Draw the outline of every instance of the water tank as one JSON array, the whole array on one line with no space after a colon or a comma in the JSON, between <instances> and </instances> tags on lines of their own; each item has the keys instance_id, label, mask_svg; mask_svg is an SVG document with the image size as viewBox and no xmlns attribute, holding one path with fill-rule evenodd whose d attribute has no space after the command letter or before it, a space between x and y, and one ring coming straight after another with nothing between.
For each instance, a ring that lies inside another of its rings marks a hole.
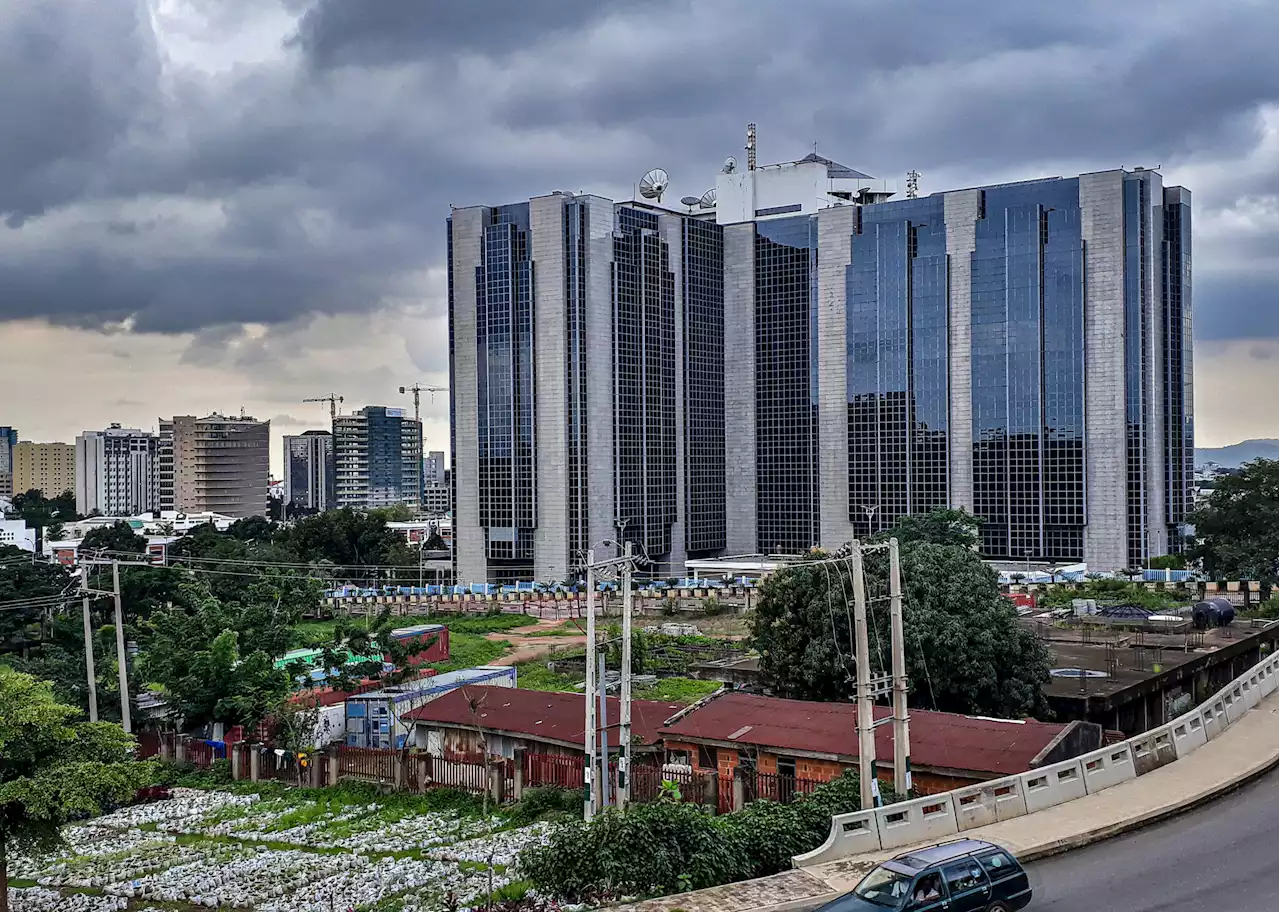
<instances>
[{"instance_id":1,"label":"water tank","mask_svg":"<svg viewBox=\"0 0 1280 912\"><path fill-rule=\"evenodd\" d=\"M1196 603L1192 612L1192 620L1196 629L1202 630L1229 625L1234 619L1234 607L1226 598L1216 597L1205 601Z\"/></svg>"}]
</instances>

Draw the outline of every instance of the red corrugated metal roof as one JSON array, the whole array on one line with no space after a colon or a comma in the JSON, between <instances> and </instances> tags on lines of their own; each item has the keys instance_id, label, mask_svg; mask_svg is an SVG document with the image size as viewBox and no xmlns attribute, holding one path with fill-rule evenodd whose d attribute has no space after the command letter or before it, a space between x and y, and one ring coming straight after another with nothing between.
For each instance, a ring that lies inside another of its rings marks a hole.
<instances>
[{"instance_id":1,"label":"red corrugated metal roof","mask_svg":"<svg viewBox=\"0 0 1280 912\"><path fill-rule=\"evenodd\" d=\"M584 697L580 694L549 692L500 687L467 685L456 689L408 713L407 718L422 722L471 727L478 724L488 730L561 742L584 745L585 713ZM632 700L632 732L647 746L660 740L659 730L665 721L684 707L678 703ZM616 732L620 715L619 700L615 697L607 697L608 720L611 732ZM469 698L484 701L477 718L470 710ZM616 733L610 739L616 743Z\"/></svg>"},{"instance_id":2,"label":"red corrugated metal roof","mask_svg":"<svg viewBox=\"0 0 1280 912\"><path fill-rule=\"evenodd\" d=\"M791 700L727 691L661 731L667 739L691 738L834 756L852 760L858 756L856 705L852 703L825 703ZM1066 726L1035 721L1007 721L914 709L910 711L910 755L913 766L941 767L1005 775L1027 771L1031 762ZM893 754L892 724L884 724L875 729L877 764L892 763ZM875 719L891 716L889 707L875 706Z\"/></svg>"}]
</instances>

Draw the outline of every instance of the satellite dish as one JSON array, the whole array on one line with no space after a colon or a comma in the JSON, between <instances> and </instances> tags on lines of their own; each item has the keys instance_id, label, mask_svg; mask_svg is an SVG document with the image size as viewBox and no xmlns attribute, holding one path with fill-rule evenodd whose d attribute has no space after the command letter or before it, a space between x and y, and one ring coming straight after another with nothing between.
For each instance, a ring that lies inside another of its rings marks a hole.
<instances>
[{"instance_id":1,"label":"satellite dish","mask_svg":"<svg viewBox=\"0 0 1280 912\"><path fill-rule=\"evenodd\" d=\"M669 183L669 176L665 170L659 168L648 171L641 180L639 186L640 195L647 199L655 199L660 203L663 195Z\"/></svg>"},{"instance_id":2,"label":"satellite dish","mask_svg":"<svg viewBox=\"0 0 1280 912\"><path fill-rule=\"evenodd\" d=\"M715 208L716 204L716 188L711 188L705 192L699 200L697 200L697 205L702 209L708 209Z\"/></svg>"},{"instance_id":3,"label":"satellite dish","mask_svg":"<svg viewBox=\"0 0 1280 912\"><path fill-rule=\"evenodd\" d=\"M722 172L728 174L734 173L736 171L737 163L735 157L727 157L722 167Z\"/></svg>"},{"instance_id":4,"label":"satellite dish","mask_svg":"<svg viewBox=\"0 0 1280 912\"><path fill-rule=\"evenodd\" d=\"M699 198L691 196L685 196L680 199L681 204L687 207L692 207L699 204Z\"/></svg>"}]
</instances>

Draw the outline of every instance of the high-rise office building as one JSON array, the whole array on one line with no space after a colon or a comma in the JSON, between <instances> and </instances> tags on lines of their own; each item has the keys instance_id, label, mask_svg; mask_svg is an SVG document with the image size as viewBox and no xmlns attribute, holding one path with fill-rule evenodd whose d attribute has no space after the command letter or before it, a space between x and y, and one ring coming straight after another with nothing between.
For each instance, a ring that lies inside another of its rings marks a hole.
<instances>
[{"instance_id":1,"label":"high-rise office building","mask_svg":"<svg viewBox=\"0 0 1280 912\"><path fill-rule=\"evenodd\" d=\"M77 437L74 450L76 511L84 516L96 510L106 516L128 516L159 509L159 440L156 435L136 429L123 428L117 423L102 431L85 431Z\"/></svg>"},{"instance_id":2,"label":"high-rise office building","mask_svg":"<svg viewBox=\"0 0 1280 912\"><path fill-rule=\"evenodd\" d=\"M813 154L799 161L740 171L728 163L717 181L715 209L684 212L560 193L509 206L454 209L449 224L450 308L456 549L459 580L558 579L573 572L582 549L605 540L634 540L664 573L692 555L800 552L814 546L835 547L936 507L963 507L981 517L981 551L991 559L1085 562L1102 571L1132 566L1179 547L1192 481L1190 194L1150 170L1119 170L894 199L893 185Z\"/></svg>"},{"instance_id":3,"label":"high-rise office building","mask_svg":"<svg viewBox=\"0 0 1280 912\"><path fill-rule=\"evenodd\" d=\"M266 515L269 479L269 421L258 421L250 417L229 417L215 413L207 417L175 416L172 423L173 509L188 512L210 511L237 518ZM164 465L161 460L161 482L164 477Z\"/></svg>"},{"instance_id":4,"label":"high-rise office building","mask_svg":"<svg viewBox=\"0 0 1280 912\"><path fill-rule=\"evenodd\" d=\"M299 435L288 435L283 438L285 499L286 507L316 512L330 509L336 504L336 489L333 435L328 431L312 430Z\"/></svg>"},{"instance_id":5,"label":"high-rise office building","mask_svg":"<svg viewBox=\"0 0 1280 912\"><path fill-rule=\"evenodd\" d=\"M575 573L588 549L603 541L630 541L663 572L677 572L688 555L718 554L725 547L724 436L722 232L709 211L690 215L640 203L617 203L594 196L559 193L508 206L455 209L449 222L454 522L459 579L562 579Z\"/></svg>"},{"instance_id":6,"label":"high-rise office building","mask_svg":"<svg viewBox=\"0 0 1280 912\"><path fill-rule=\"evenodd\" d=\"M173 420L158 419L158 453L157 457L159 510L166 511L175 510L174 445L174 424Z\"/></svg>"},{"instance_id":7,"label":"high-rise office building","mask_svg":"<svg viewBox=\"0 0 1280 912\"><path fill-rule=\"evenodd\" d=\"M24 493L29 490L38 490L47 498L54 498L75 489L76 479L75 449L73 445L59 442L40 443L21 441L14 446L12 455L13 469L13 488L15 493Z\"/></svg>"},{"instance_id":8,"label":"high-rise office building","mask_svg":"<svg viewBox=\"0 0 1280 912\"><path fill-rule=\"evenodd\" d=\"M417 511L421 503L422 441L421 422L405 416L402 409L377 406L368 406L352 414L335 416L333 423L336 502L338 506L364 509L404 504Z\"/></svg>"},{"instance_id":9,"label":"high-rise office building","mask_svg":"<svg viewBox=\"0 0 1280 912\"><path fill-rule=\"evenodd\" d=\"M447 455L442 451L431 451L423 458L423 476L424 486L430 486L439 487L445 484L448 467Z\"/></svg>"},{"instance_id":10,"label":"high-rise office building","mask_svg":"<svg viewBox=\"0 0 1280 912\"><path fill-rule=\"evenodd\" d=\"M18 430L9 426L0 426L0 496L9 497L15 494L13 480L13 451L18 442Z\"/></svg>"}]
</instances>

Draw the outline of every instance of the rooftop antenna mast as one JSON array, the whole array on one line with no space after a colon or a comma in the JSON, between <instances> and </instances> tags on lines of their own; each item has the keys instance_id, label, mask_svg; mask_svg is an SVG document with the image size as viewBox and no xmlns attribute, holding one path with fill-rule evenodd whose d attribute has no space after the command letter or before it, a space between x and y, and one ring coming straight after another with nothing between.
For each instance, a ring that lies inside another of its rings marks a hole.
<instances>
[{"instance_id":1,"label":"rooftop antenna mast","mask_svg":"<svg viewBox=\"0 0 1280 912\"><path fill-rule=\"evenodd\" d=\"M448 388L444 387L424 386L416 383L409 387L403 386L399 386L399 392L403 394L411 392L413 394L414 406L414 413L415 421L420 422L420 392L425 391L431 393L433 402L435 392L448 392Z\"/></svg>"},{"instance_id":2,"label":"rooftop antenna mast","mask_svg":"<svg viewBox=\"0 0 1280 912\"><path fill-rule=\"evenodd\" d=\"M311 403L328 402L330 406L331 420L336 419L337 409L338 404L344 402L344 396L332 393L327 396L322 397L304 398L303 403Z\"/></svg>"},{"instance_id":3,"label":"rooftop antenna mast","mask_svg":"<svg viewBox=\"0 0 1280 912\"><path fill-rule=\"evenodd\" d=\"M919 192L919 181L921 176L919 172L914 169L906 174L906 194L907 198L912 199L918 198Z\"/></svg>"},{"instance_id":4,"label":"rooftop antenna mast","mask_svg":"<svg viewBox=\"0 0 1280 912\"><path fill-rule=\"evenodd\" d=\"M752 171L756 170L757 157L756 156L756 124L754 122L747 124L747 139L745 148L747 155L747 170Z\"/></svg>"}]
</instances>

